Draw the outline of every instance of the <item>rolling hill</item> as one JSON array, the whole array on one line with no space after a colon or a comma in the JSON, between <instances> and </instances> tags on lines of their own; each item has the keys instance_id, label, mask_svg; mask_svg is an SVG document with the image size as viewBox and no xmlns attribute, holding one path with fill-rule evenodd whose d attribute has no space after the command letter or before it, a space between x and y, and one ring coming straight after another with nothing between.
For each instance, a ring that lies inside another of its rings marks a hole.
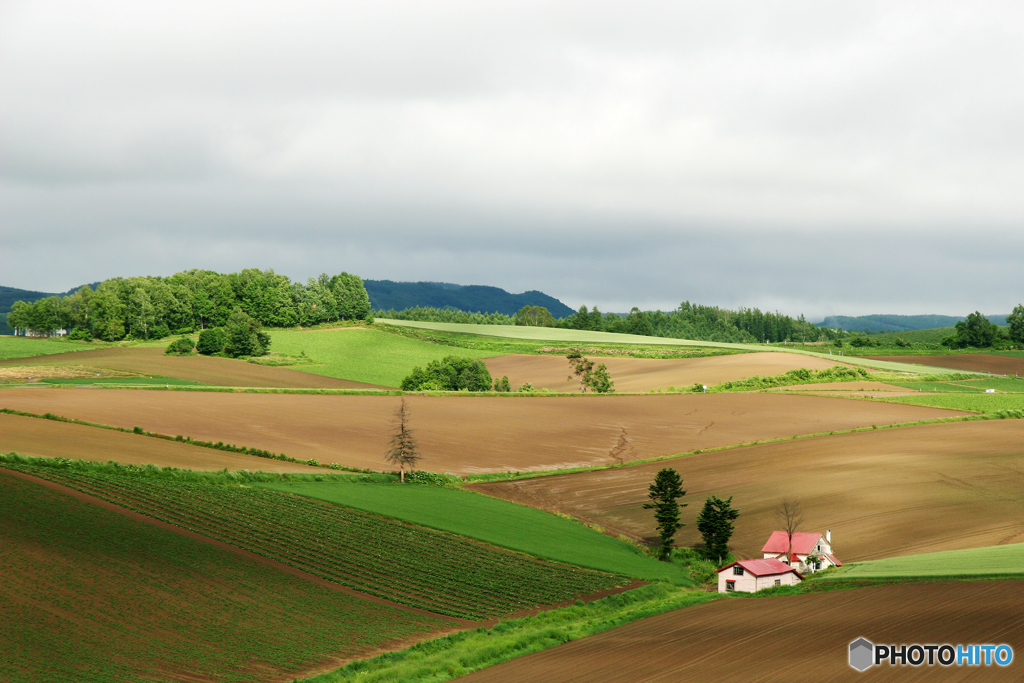
<instances>
[{"instance_id":1,"label":"rolling hill","mask_svg":"<svg viewBox=\"0 0 1024 683\"><path fill-rule=\"evenodd\" d=\"M363 280L373 309L383 311L390 310L401 311L411 307L453 308L467 312L498 313L513 315L526 305L546 307L555 318L563 318L575 312L560 301L542 292L533 290L517 294L512 294L498 287L475 285L466 286L439 282L396 282L388 280Z\"/></svg>"}]
</instances>

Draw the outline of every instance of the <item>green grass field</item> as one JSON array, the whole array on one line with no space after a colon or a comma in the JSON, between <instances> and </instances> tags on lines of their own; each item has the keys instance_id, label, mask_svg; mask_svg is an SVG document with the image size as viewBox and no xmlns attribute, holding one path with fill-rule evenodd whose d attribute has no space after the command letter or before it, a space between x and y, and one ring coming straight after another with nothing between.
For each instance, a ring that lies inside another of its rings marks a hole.
<instances>
[{"instance_id":1,"label":"green grass field","mask_svg":"<svg viewBox=\"0 0 1024 683\"><path fill-rule=\"evenodd\" d=\"M889 578L923 578L1024 575L1024 543L963 550L947 551L914 555L848 564L836 572L825 576L822 580L880 579Z\"/></svg>"},{"instance_id":2,"label":"green grass field","mask_svg":"<svg viewBox=\"0 0 1024 683\"><path fill-rule=\"evenodd\" d=\"M820 357L824 354L819 350L815 352L794 347L687 340L614 333L556 328L497 325L482 325L389 320L381 320L377 322L396 326L437 331L523 340L534 340L564 344L611 344L717 348L747 351L769 351L795 353ZM842 356L834 360L861 366L896 372L907 372L917 374L962 374L962 371L948 370L941 368L924 368L920 366L882 361L876 361L850 356Z\"/></svg>"},{"instance_id":3,"label":"green grass field","mask_svg":"<svg viewBox=\"0 0 1024 683\"><path fill-rule=\"evenodd\" d=\"M269 330L272 341L271 348L276 352L296 356L303 352L317 364L293 366L292 369L310 373L390 387L398 387L414 366L424 366L429 362L451 355L473 358L484 358L499 354L449 346L442 346L369 329L348 328L339 330L298 331L294 330Z\"/></svg>"},{"instance_id":4,"label":"green grass field","mask_svg":"<svg viewBox=\"0 0 1024 683\"><path fill-rule=\"evenodd\" d=\"M931 393L984 393L985 388L976 385L956 382L933 381L913 382L890 381L886 383L917 391Z\"/></svg>"},{"instance_id":5,"label":"green grass field","mask_svg":"<svg viewBox=\"0 0 1024 683\"><path fill-rule=\"evenodd\" d=\"M7 461L5 466L30 472L161 520L284 563L358 591L435 613L472 620L494 618L535 606L552 604L623 584L622 577L499 551L452 535L421 528L351 509L251 486L221 486L149 476L144 470L107 473L52 463L30 464Z\"/></svg>"},{"instance_id":6,"label":"green grass field","mask_svg":"<svg viewBox=\"0 0 1024 683\"><path fill-rule=\"evenodd\" d=\"M292 680L294 674L315 669L328 657L353 657L398 640L439 629L450 623L377 604L301 579L236 554L72 498L0 471L0 644L0 679L6 683L146 681L201 680L237 683L258 680Z\"/></svg>"},{"instance_id":7,"label":"green grass field","mask_svg":"<svg viewBox=\"0 0 1024 683\"><path fill-rule=\"evenodd\" d=\"M471 492L437 486L413 484L311 483L262 484L258 486L315 498L458 534L540 557L647 580L667 580L679 585L693 585L686 569L643 556L631 544L618 540L570 520L535 509Z\"/></svg>"},{"instance_id":8,"label":"green grass field","mask_svg":"<svg viewBox=\"0 0 1024 683\"><path fill-rule=\"evenodd\" d=\"M58 339L34 338L7 336L0 336L0 360L6 360L89 350L99 347L98 346L80 342L71 342Z\"/></svg>"},{"instance_id":9,"label":"green grass field","mask_svg":"<svg viewBox=\"0 0 1024 683\"><path fill-rule=\"evenodd\" d=\"M918 396L910 396L874 399L884 401L981 413L994 413L1006 410L1024 410L1024 394L944 393L932 393L923 392Z\"/></svg>"}]
</instances>

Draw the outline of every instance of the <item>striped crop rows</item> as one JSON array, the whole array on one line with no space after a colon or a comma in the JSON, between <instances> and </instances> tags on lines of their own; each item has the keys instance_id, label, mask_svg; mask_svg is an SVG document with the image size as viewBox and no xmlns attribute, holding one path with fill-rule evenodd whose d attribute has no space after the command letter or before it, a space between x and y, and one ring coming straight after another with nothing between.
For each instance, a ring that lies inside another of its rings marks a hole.
<instances>
[{"instance_id":1,"label":"striped crop rows","mask_svg":"<svg viewBox=\"0 0 1024 683\"><path fill-rule=\"evenodd\" d=\"M468 619L492 618L534 606L558 602L621 584L622 578L497 550L456 537L330 504L258 488L213 485L30 467L24 470L147 515L273 559L362 592L439 614Z\"/></svg>"}]
</instances>

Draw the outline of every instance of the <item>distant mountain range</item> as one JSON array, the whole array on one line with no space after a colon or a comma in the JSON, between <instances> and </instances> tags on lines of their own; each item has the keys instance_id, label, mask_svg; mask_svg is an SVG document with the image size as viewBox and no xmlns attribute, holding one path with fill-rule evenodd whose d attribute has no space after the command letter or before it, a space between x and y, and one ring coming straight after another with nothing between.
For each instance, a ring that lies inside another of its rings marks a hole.
<instances>
[{"instance_id":1,"label":"distant mountain range","mask_svg":"<svg viewBox=\"0 0 1024 683\"><path fill-rule=\"evenodd\" d=\"M467 312L498 313L513 315L525 305L546 307L555 318L562 318L575 312L560 301L542 292L533 290L517 294L512 294L498 287L475 285L468 286L438 282L396 282L388 280L363 280L374 310L402 310L413 307L452 308Z\"/></svg>"},{"instance_id":2,"label":"distant mountain range","mask_svg":"<svg viewBox=\"0 0 1024 683\"><path fill-rule=\"evenodd\" d=\"M844 316L830 316L815 325L834 329L841 328L846 331L858 331L893 332L912 331L928 329L953 327L957 322L964 320L966 316L926 315L891 315L877 314L856 317ZM985 316L993 323L1005 326L1007 314Z\"/></svg>"}]
</instances>

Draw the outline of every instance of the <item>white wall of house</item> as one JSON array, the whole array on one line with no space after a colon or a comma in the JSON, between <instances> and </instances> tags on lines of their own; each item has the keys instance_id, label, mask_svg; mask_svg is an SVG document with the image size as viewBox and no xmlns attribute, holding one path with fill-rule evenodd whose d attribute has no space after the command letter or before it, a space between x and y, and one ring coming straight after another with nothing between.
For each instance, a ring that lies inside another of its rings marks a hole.
<instances>
[{"instance_id":1,"label":"white wall of house","mask_svg":"<svg viewBox=\"0 0 1024 683\"><path fill-rule=\"evenodd\" d=\"M730 567L718 573L719 583L718 592L730 592L727 585L729 581L735 581L733 592L754 592L775 586L778 579L780 585L795 585L801 581L792 571L784 574L757 576L746 570L740 575L734 573L735 567Z\"/></svg>"}]
</instances>

